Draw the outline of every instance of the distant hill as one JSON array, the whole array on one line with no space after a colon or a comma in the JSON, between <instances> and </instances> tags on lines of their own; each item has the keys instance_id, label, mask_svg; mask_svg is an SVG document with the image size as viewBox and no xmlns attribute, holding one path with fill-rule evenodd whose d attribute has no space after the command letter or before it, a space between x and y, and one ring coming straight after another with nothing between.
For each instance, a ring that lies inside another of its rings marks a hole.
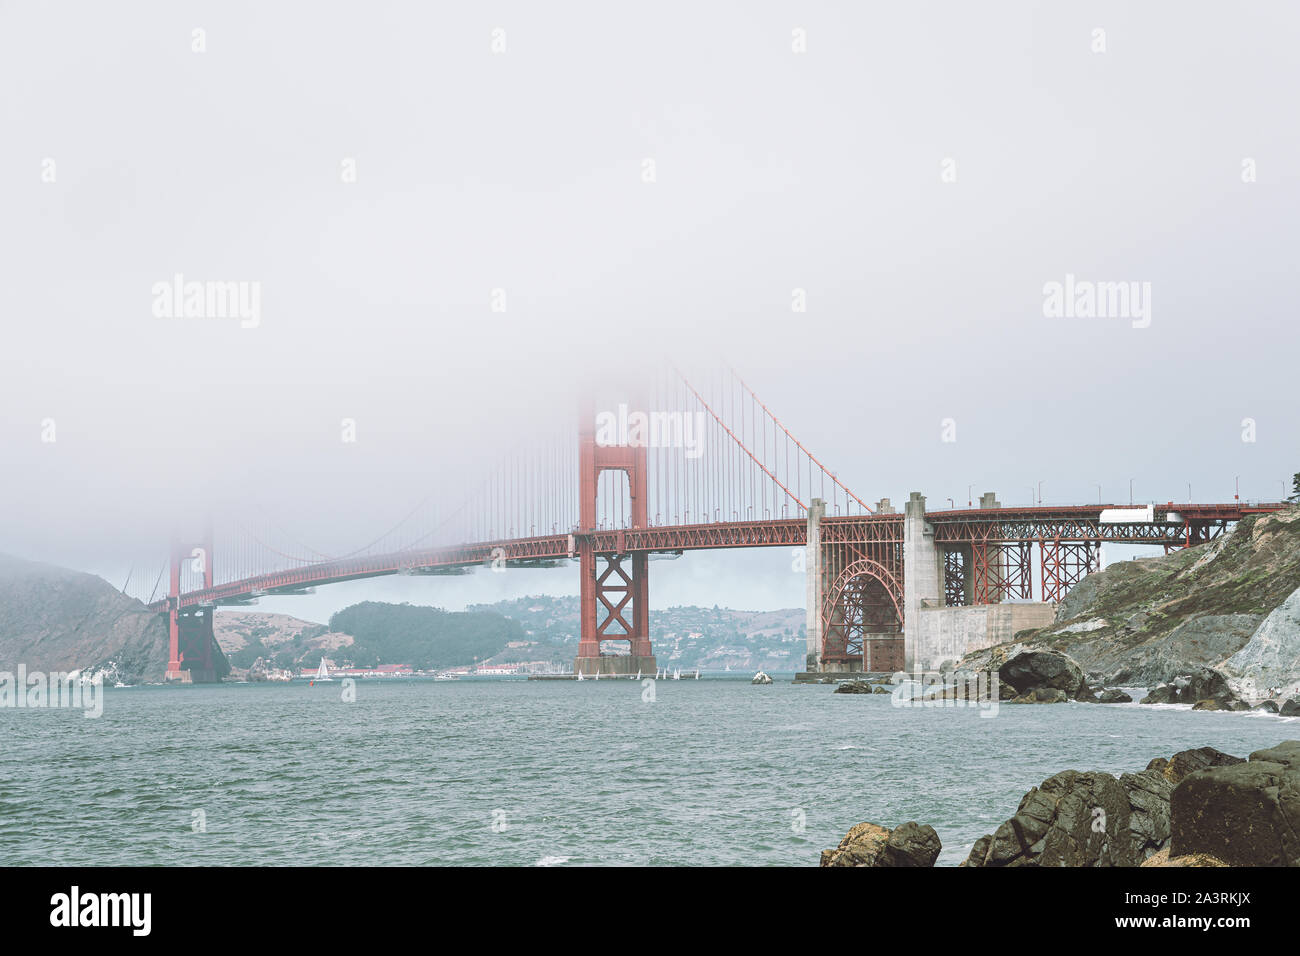
<instances>
[{"instance_id":1,"label":"distant hill","mask_svg":"<svg viewBox=\"0 0 1300 956\"><path fill-rule=\"evenodd\" d=\"M303 620L287 615L238 610L221 610L214 618L214 635L235 669L248 669L259 659L277 668L294 668L298 666L317 666L322 655L335 659L341 648L350 647L355 641L351 635L331 631L328 626Z\"/></svg>"},{"instance_id":2,"label":"distant hill","mask_svg":"<svg viewBox=\"0 0 1300 956\"><path fill-rule=\"evenodd\" d=\"M559 664L571 663L578 647L579 613L577 597L528 596L453 612L421 605L363 602L333 614L328 625L315 624L285 615L222 611L216 616L217 639L235 667L248 668L259 658L280 668L315 668L323 655L336 665L408 664L420 668L543 661ZM802 668L805 651L804 610L744 611L720 608L676 607L651 612L652 643L661 664L683 668L792 671Z\"/></svg>"},{"instance_id":3,"label":"distant hill","mask_svg":"<svg viewBox=\"0 0 1300 956\"><path fill-rule=\"evenodd\" d=\"M417 605L364 602L344 609L331 616L329 630L352 635L353 643L345 654L354 665L363 667L381 664L408 664L418 669L431 669L481 661L522 640L524 631L518 624L494 611L478 609L464 612L450 612L437 608Z\"/></svg>"},{"instance_id":4,"label":"distant hill","mask_svg":"<svg viewBox=\"0 0 1300 956\"><path fill-rule=\"evenodd\" d=\"M104 671L107 679L133 683L163 680L168 656L168 638L164 620L139 601L126 596L98 576L0 554L0 670L14 672L21 662L30 671Z\"/></svg>"},{"instance_id":5,"label":"distant hill","mask_svg":"<svg viewBox=\"0 0 1300 956\"><path fill-rule=\"evenodd\" d=\"M714 669L797 671L803 669L806 651L806 613L801 607L766 611L746 611L717 607L679 606L650 612L651 641L659 664L676 667ZM543 659L570 664L577 651L580 624L578 598L537 596L473 606L471 610L491 610L518 622L524 631L526 645L506 649L492 658L493 663Z\"/></svg>"}]
</instances>

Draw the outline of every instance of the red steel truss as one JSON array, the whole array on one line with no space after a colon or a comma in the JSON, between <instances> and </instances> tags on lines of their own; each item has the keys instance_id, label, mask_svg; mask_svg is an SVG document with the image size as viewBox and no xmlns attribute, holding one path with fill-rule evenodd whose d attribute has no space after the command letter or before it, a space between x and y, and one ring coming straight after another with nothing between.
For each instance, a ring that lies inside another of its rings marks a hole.
<instances>
[{"instance_id":1,"label":"red steel truss","mask_svg":"<svg viewBox=\"0 0 1300 956\"><path fill-rule=\"evenodd\" d=\"M966 605L966 578L968 571L966 560L966 552L959 549L944 550L944 577L945 605L951 607Z\"/></svg>"},{"instance_id":2,"label":"red steel truss","mask_svg":"<svg viewBox=\"0 0 1300 956\"><path fill-rule=\"evenodd\" d=\"M1098 566L1098 545L1092 541L1072 542L1063 542L1058 539L1040 541L1042 594L1044 601L1059 602L1065 595L1067 591Z\"/></svg>"}]
</instances>

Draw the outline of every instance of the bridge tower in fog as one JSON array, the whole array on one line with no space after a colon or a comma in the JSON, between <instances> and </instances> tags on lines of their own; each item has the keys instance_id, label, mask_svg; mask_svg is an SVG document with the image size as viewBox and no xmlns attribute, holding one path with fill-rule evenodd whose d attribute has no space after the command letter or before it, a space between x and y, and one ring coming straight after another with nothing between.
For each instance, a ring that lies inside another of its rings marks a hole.
<instances>
[{"instance_id":1,"label":"bridge tower in fog","mask_svg":"<svg viewBox=\"0 0 1300 956\"><path fill-rule=\"evenodd\" d=\"M648 529L648 495L647 450L645 445L603 445L596 442L594 407L589 405L579 424L579 525L573 537L580 568L580 641L574 672L586 675L656 673L657 666L650 643L648 589L648 551L628 551L624 534L618 532L614 553L597 554L594 537L597 527L599 480L602 473L610 472L627 481L631 530ZM626 641L630 647L628 655L601 657L601 643L605 641Z\"/></svg>"},{"instance_id":2,"label":"bridge tower in fog","mask_svg":"<svg viewBox=\"0 0 1300 956\"><path fill-rule=\"evenodd\" d=\"M182 580L189 575L206 590L213 587L213 537L210 519L197 536L174 535L171 543L169 563L169 588L166 600L169 656L166 673L167 681L206 683L218 680L229 670L228 665L218 675L216 661L224 658L214 653L216 643L213 625L215 606L209 602L181 606Z\"/></svg>"}]
</instances>

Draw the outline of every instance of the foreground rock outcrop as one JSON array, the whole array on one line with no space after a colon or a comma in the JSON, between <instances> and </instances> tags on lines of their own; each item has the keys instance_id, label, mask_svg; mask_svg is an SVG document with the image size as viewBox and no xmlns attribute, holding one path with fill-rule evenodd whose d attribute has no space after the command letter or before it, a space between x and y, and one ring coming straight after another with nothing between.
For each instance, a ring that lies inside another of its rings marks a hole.
<instances>
[{"instance_id":1,"label":"foreground rock outcrop","mask_svg":"<svg viewBox=\"0 0 1300 956\"><path fill-rule=\"evenodd\" d=\"M1170 856L1204 854L1236 866L1300 866L1300 741L1288 741L1276 747L1251 753L1248 760L1198 770L1187 775L1172 794Z\"/></svg>"},{"instance_id":2,"label":"foreground rock outcrop","mask_svg":"<svg viewBox=\"0 0 1300 956\"><path fill-rule=\"evenodd\" d=\"M1084 867L1137 866L1169 846L1172 829L1171 795L1189 774L1245 761L1209 747L1175 753L1171 758L1156 758L1140 773L1122 773L1118 779L1109 773L1067 770L1052 776L1026 794L1013 817L975 843L963 866L978 867L1023 866L1061 866Z\"/></svg>"},{"instance_id":3,"label":"foreground rock outcrop","mask_svg":"<svg viewBox=\"0 0 1300 956\"><path fill-rule=\"evenodd\" d=\"M1159 771L1148 770L1138 774L1124 774L1118 779L1108 773L1067 770L1048 779L1025 795L1013 817L976 842L963 866L979 867L1020 866L1135 866L1164 845L1169 835L1168 799L1173 786Z\"/></svg>"},{"instance_id":4,"label":"foreground rock outcrop","mask_svg":"<svg viewBox=\"0 0 1300 956\"><path fill-rule=\"evenodd\" d=\"M1012 817L976 841L961 867L1067 866L1071 867L1300 866L1300 741L1292 740L1242 758L1208 747L1177 752L1168 758L1155 758L1139 773L1061 771L1027 792ZM942 845L932 827L909 822L892 831L872 823L856 824L835 849L822 851L820 866L934 866Z\"/></svg>"},{"instance_id":5,"label":"foreground rock outcrop","mask_svg":"<svg viewBox=\"0 0 1300 956\"><path fill-rule=\"evenodd\" d=\"M855 825L835 849L822 851L820 866L827 867L851 866L868 867L932 867L942 848L938 835L931 826L908 822L893 830L869 822Z\"/></svg>"}]
</instances>

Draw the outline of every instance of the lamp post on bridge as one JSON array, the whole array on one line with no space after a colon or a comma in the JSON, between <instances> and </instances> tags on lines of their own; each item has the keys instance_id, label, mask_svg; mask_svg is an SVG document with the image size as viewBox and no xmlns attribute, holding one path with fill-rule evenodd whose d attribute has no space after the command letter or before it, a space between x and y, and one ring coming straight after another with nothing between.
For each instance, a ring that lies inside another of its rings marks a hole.
<instances>
[{"instance_id":1,"label":"lamp post on bridge","mask_svg":"<svg viewBox=\"0 0 1300 956\"><path fill-rule=\"evenodd\" d=\"M1134 505L1134 498L1133 485L1134 479L1130 477L1130 505Z\"/></svg>"},{"instance_id":2,"label":"lamp post on bridge","mask_svg":"<svg viewBox=\"0 0 1300 956\"><path fill-rule=\"evenodd\" d=\"M1234 501L1240 501L1239 490L1239 476L1235 476L1235 482Z\"/></svg>"},{"instance_id":3,"label":"lamp post on bridge","mask_svg":"<svg viewBox=\"0 0 1300 956\"><path fill-rule=\"evenodd\" d=\"M1095 485L1098 489L1098 501L1099 507L1102 503L1102 487L1100 483Z\"/></svg>"}]
</instances>

